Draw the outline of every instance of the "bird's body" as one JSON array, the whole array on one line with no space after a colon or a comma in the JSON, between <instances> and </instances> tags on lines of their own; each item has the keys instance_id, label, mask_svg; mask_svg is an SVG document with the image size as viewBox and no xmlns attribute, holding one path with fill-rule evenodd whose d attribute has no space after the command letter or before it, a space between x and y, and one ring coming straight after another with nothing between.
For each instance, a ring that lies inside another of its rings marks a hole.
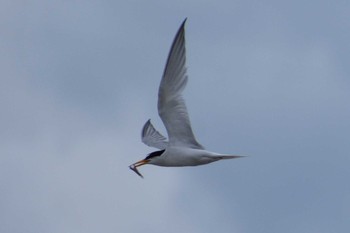
<instances>
[{"instance_id":1,"label":"bird's body","mask_svg":"<svg viewBox=\"0 0 350 233\"><path fill-rule=\"evenodd\" d=\"M223 159L229 159L238 157L233 155L223 155L201 149L195 149L184 147L178 147L174 146L174 147L170 146L165 149L160 156L157 156L147 164L152 164L160 166L169 167L197 166L206 164L217 161Z\"/></svg>"},{"instance_id":2,"label":"bird's body","mask_svg":"<svg viewBox=\"0 0 350 233\"><path fill-rule=\"evenodd\" d=\"M146 145L160 149L151 153L144 159L133 164L129 167L142 177L142 175L138 172L137 167L147 164L151 164L159 166L170 167L196 166L206 164L224 159L230 159L242 157L237 155L225 155L212 152L205 150L203 146L197 141L192 130L185 102L182 96L182 92L186 85L188 80L186 72L186 64L185 35L184 27L186 20L185 19L176 35L171 48L159 88L158 97L158 113L164 124L168 134L169 140L156 130L148 119L143 128L141 138Z\"/></svg>"}]
</instances>

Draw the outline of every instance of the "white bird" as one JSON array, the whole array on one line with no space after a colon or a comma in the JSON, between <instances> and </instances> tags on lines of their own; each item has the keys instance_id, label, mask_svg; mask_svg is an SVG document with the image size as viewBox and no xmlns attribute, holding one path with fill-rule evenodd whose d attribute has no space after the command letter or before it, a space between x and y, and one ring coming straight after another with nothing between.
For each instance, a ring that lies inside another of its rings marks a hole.
<instances>
[{"instance_id":1,"label":"white bird","mask_svg":"<svg viewBox=\"0 0 350 233\"><path fill-rule=\"evenodd\" d=\"M157 148L160 150L151 153L144 159L137 162L128 167L142 177L143 177L136 168L146 164L168 167L172 167L193 166L202 165L224 159L232 159L242 157L238 155L228 155L220 154L208 151L196 140L191 127L190 121L185 102L182 96L182 92L187 84L188 78L186 71L185 31L184 30L186 19L185 19L179 29L175 37L170 50L159 88L158 97L158 113L164 124L169 138L168 142L165 137L156 130L149 120L145 123L142 132L142 142L149 146Z\"/></svg>"}]
</instances>

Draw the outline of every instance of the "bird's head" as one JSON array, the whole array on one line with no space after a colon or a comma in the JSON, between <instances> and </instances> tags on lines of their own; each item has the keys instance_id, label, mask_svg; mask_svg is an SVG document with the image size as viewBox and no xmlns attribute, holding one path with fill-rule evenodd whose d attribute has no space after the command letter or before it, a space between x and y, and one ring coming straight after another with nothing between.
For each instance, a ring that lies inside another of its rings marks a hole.
<instances>
[{"instance_id":1,"label":"bird's head","mask_svg":"<svg viewBox=\"0 0 350 233\"><path fill-rule=\"evenodd\" d=\"M156 162L160 156L166 150L159 150L161 151L156 151L149 154L145 157L145 159L139 161L129 166L129 168L139 175L139 176L143 178L142 174L136 168L146 164L156 164Z\"/></svg>"}]
</instances>

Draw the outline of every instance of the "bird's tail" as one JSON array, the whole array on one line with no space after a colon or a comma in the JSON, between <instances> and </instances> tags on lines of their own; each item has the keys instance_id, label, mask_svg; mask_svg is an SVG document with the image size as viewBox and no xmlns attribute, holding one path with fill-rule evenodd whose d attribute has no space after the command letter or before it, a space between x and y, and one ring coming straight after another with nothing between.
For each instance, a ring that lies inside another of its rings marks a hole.
<instances>
[{"instance_id":1,"label":"bird's tail","mask_svg":"<svg viewBox=\"0 0 350 233\"><path fill-rule=\"evenodd\" d=\"M247 156L235 155L221 155L217 156L220 160L223 159L232 159L245 157Z\"/></svg>"}]
</instances>

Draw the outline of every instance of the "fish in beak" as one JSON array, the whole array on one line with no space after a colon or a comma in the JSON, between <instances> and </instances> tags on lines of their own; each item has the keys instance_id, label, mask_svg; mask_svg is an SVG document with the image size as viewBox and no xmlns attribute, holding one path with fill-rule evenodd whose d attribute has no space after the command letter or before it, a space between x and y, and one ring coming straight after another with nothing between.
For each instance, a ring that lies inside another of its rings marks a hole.
<instances>
[{"instance_id":1,"label":"fish in beak","mask_svg":"<svg viewBox=\"0 0 350 233\"><path fill-rule=\"evenodd\" d=\"M129 166L130 169L132 170L138 175L142 178L143 178L142 174L137 170L137 167L147 164L149 161L150 160L144 160L146 159L139 161Z\"/></svg>"}]
</instances>

